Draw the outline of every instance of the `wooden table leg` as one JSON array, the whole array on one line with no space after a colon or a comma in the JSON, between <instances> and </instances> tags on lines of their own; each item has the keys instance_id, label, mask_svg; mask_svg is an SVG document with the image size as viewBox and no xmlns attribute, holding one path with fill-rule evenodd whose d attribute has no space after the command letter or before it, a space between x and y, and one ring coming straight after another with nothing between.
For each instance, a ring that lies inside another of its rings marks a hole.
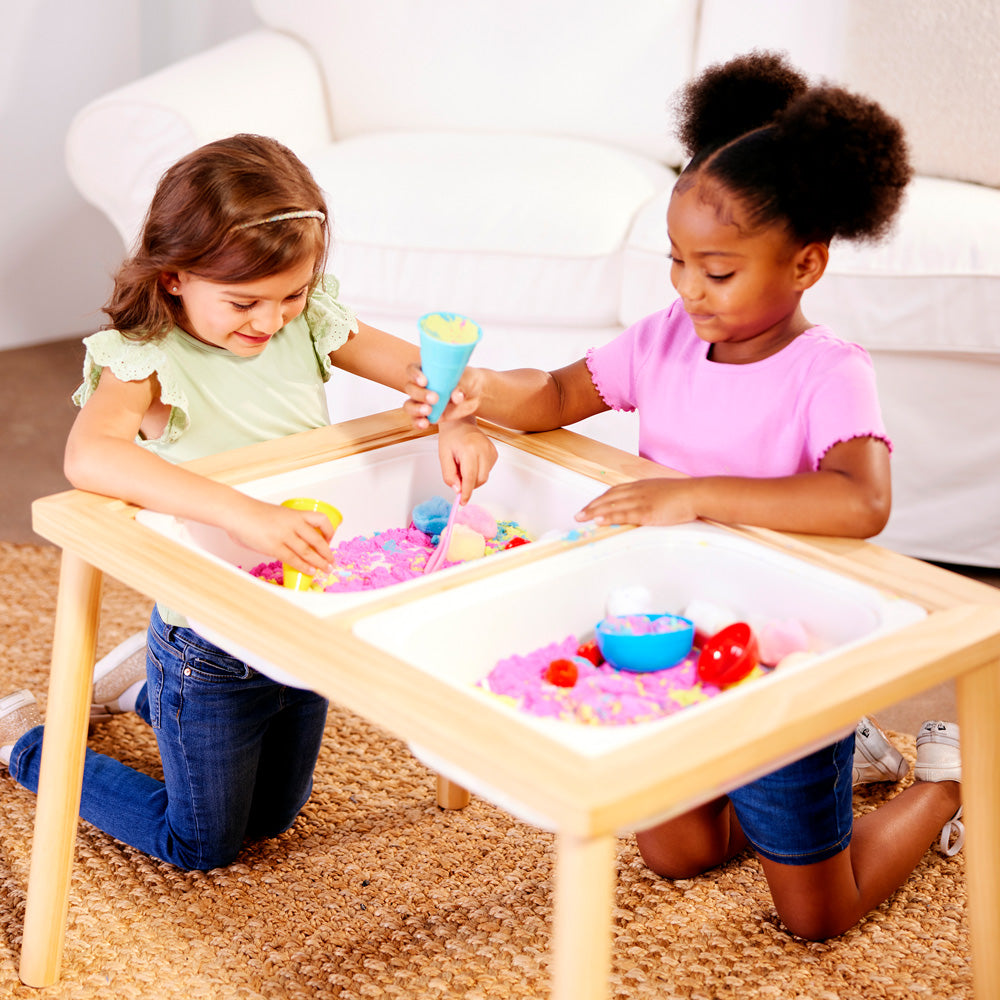
<instances>
[{"instance_id":1,"label":"wooden table leg","mask_svg":"<svg viewBox=\"0 0 1000 1000\"><path fill-rule=\"evenodd\" d=\"M469 791L460 785L439 774L437 778L437 805L444 809L462 809L469 805L471 798Z\"/></svg>"},{"instance_id":2,"label":"wooden table leg","mask_svg":"<svg viewBox=\"0 0 1000 1000\"><path fill-rule=\"evenodd\" d=\"M80 799L99 616L102 573L76 556L65 551L62 557L50 677L20 966L20 978L27 986L42 987L53 985L58 979L68 913L69 891Z\"/></svg>"},{"instance_id":3,"label":"wooden table leg","mask_svg":"<svg viewBox=\"0 0 1000 1000\"><path fill-rule=\"evenodd\" d=\"M583 838L560 832L557 836L556 877L553 940L553 1000L607 1000L610 984L611 946L611 917L616 881L616 838L612 835Z\"/></svg>"},{"instance_id":4,"label":"wooden table leg","mask_svg":"<svg viewBox=\"0 0 1000 1000\"><path fill-rule=\"evenodd\" d=\"M965 854L974 993L977 1000L1000 1000L1000 952L996 949L1000 936L1000 797L997 792L1000 787L1000 725L1000 661L987 667L958 676L956 684L961 740L963 776L963 818L966 827Z\"/></svg>"}]
</instances>

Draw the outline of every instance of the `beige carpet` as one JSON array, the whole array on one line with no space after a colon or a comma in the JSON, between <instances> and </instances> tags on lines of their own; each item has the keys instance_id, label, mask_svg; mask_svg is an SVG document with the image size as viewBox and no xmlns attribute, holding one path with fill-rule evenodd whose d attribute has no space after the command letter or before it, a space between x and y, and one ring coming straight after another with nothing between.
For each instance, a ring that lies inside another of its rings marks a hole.
<instances>
[{"instance_id":1,"label":"beige carpet","mask_svg":"<svg viewBox=\"0 0 1000 1000\"><path fill-rule=\"evenodd\" d=\"M553 839L479 800L462 812L441 812L434 803L434 778L398 742L349 713L333 709L313 796L292 830L278 840L251 845L232 867L207 873L179 873L80 823L62 977L58 986L37 992L20 985L17 975L35 799L2 772L0 786L0 998L268 998L519 998L548 997ZM619 846L611 997L632 1000L748 998L832 1000L923 997L943 1000L972 997L962 857L946 860L930 851L904 888L860 925L838 940L815 945L791 937L778 924L759 865L749 856L710 876L670 884L645 870L630 839ZM28 685L44 703L59 555L53 548L0 543L0 693ZM151 772L159 766L155 743L136 717L119 717L93 731L90 744ZM116 584L107 585L99 654L145 624L148 602ZM894 788L857 796L858 810L868 808ZM913 740L903 737L898 742L913 759Z\"/></svg>"}]
</instances>

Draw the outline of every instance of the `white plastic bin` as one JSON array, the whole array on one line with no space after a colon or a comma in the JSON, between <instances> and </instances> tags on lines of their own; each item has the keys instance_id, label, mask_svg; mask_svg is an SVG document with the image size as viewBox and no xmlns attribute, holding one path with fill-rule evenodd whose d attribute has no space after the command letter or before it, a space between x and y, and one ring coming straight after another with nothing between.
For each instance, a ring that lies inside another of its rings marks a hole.
<instances>
[{"instance_id":1,"label":"white plastic bin","mask_svg":"<svg viewBox=\"0 0 1000 1000\"><path fill-rule=\"evenodd\" d=\"M819 655L805 663L784 667L750 684L774 684L785 671L822 669L823 660L851 646L861 644L925 617L922 607L714 526L694 524L667 528L644 527L555 553L552 557L442 593L419 596L404 605L372 614L354 625L355 634L381 650L456 687L470 688L503 657L526 653L571 634L586 639L603 616L608 595L617 588L636 585L648 588L659 611L679 612L694 597L720 605L751 621L796 618L803 623ZM643 737L656 727L671 725L671 717L625 726L597 726L531 716L483 691L477 695L508 716L512 725L537 728L582 756L599 755ZM413 752L431 768L536 825L547 826L546 821L454 764L413 745ZM740 696L739 686L682 712L710 712L718 699Z\"/></svg>"},{"instance_id":2,"label":"white plastic bin","mask_svg":"<svg viewBox=\"0 0 1000 1000\"><path fill-rule=\"evenodd\" d=\"M387 529L407 526L414 506L436 495L451 499L450 489L441 480L436 437L423 437L242 484L238 488L246 494L277 503L292 497L310 497L331 503L343 513L343 520L334 542ZM573 514L604 489L600 482L500 442L495 442L500 456L486 484L475 492L471 502L483 506L499 519L518 521L534 539L578 531ZM269 557L236 543L223 529L142 509L136 519L182 545L204 555L236 574L246 571ZM252 578L256 585L268 588L318 616L326 616L385 595L386 589L351 593L327 593L295 591ZM213 642L281 682L296 684L296 678L241 646L236 636L222 636L190 617L191 625ZM406 593L422 586L425 581L419 578L393 586L393 592ZM466 566L458 565L435 573L462 574ZM507 560L510 554L501 552L485 557L492 561Z\"/></svg>"}]
</instances>

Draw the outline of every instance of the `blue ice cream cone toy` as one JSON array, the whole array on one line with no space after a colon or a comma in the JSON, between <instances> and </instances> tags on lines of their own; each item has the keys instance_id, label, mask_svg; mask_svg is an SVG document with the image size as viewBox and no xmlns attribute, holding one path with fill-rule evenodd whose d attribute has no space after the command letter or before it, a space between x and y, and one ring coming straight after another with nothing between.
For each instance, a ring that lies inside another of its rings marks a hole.
<instances>
[{"instance_id":1,"label":"blue ice cream cone toy","mask_svg":"<svg viewBox=\"0 0 1000 1000\"><path fill-rule=\"evenodd\" d=\"M483 333L477 323L455 313L436 312L424 315L419 321L421 360L421 367L427 379L429 388L438 394L438 401L434 405L428 417L429 424L436 423L447 405L473 352Z\"/></svg>"}]
</instances>

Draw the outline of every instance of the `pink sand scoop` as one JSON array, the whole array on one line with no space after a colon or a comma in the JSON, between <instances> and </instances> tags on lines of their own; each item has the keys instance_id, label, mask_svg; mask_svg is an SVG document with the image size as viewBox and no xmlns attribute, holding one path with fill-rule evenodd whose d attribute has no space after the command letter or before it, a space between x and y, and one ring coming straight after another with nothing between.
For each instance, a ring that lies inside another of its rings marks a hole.
<instances>
[{"instance_id":1,"label":"pink sand scoop","mask_svg":"<svg viewBox=\"0 0 1000 1000\"><path fill-rule=\"evenodd\" d=\"M446 559L447 553L461 498L461 493L456 493L446 524L440 535L439 542L433 553L429 557L423 569L424 574L431 572L439 568Z\"/></svg>"}]
</instances>

